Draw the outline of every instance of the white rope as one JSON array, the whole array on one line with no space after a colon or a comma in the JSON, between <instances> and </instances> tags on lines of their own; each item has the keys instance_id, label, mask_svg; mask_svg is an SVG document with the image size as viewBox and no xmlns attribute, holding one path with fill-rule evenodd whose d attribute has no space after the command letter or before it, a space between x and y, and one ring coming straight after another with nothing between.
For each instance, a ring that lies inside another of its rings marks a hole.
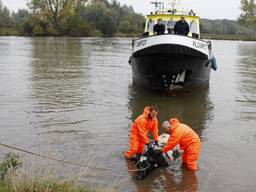
<instances>
[{"instance_id":1,"label":"white rope","mask_svg":"<svg viewBox=\"0 0 256 192\"><path fill-rule=\"evenodd\" d=\"M6 148L8 148L22 152L28 154L36 156L47 159L52 160L63 163L63 164L67 164L79 167L87 168L91 169L107 171L120 172L136 172L143 171L149 168L150 166L147 167L142 169L132 169L128 170L124 169L118 169L106 168L93 166L80 164L80 163L73 162L65 160L58 159L54 157L49 156L40 154L23 149L6 144L2 143L0 143L0 145Z\"/></svg>"}]
</instances>

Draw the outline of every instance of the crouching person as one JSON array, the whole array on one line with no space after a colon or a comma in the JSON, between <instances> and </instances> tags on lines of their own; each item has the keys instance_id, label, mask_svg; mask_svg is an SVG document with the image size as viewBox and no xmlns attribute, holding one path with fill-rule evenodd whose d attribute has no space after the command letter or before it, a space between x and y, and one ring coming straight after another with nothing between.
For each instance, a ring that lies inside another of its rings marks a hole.
<instances>
[{"instance_id":1,"label":"crouching person","mask_svg":"<svg viewBox=\"0 0 256 192\"><path fill-rule=\"evenodd\" d=\"M163 153L173 149L179 144L182 151L183 150L184 151L182 155L182 161L185 166L190 170L194 170L193 171L197 170L198 166L197 167L197 162L201 148L201 143L199 138L197 134L188 126L184 124L180 123L178 119L172 119L169 121L165 121L162 125L163 128L166 132L170 134L170 136L167 143L163 148L158 151L158 153Z\"/></svg>"},{"instance_id":2,"label":"crouching person","mask_svg":"<svg viewBox=\"0 0 256 192\"><path fill-rule=\"evenodd\" d=\"M130 149L124 153L126 159L132 159L138 157L143 154L144 150L144 146L150 144L150 141L148 137L148 133L151 132L154 140L157 145L158 143L158 118L157 120L158 111L155 107L151 106L147 106L144 110L143 114L138 117L134 122L131 127L130 134L130 139L129 143Z\"/></svg>"}]
</instances>

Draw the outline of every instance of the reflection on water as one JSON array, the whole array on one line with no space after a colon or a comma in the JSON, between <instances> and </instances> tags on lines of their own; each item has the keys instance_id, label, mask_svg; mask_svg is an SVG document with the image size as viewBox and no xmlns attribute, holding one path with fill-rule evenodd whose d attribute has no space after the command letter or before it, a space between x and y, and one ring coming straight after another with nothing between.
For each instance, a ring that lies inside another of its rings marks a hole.
<instances>
[{"instance_id":1,"label":"reflection on water","mask_svg":"<svg viewBox=\"0 0 256 192\"><path fill-rule=\"evenodd\" d=\"M41 119L38 123L40 127L44 127L58 129L59 124L61 126L76 124L87 120L85 119L80 119L67 123L66 118L70 118L65 113L71 110L77 109L84 104L86 97L84 93L88 82L86 82L89 68L87 67L89 63L82 63L82 61L87 61L88 53L86 52L82 52L81 41L67 41L67 39L46 38L40 38L33 42L33 54L34 60L31 64L31 80L32 86L30 95L34 102L34 108L33 113L41 117ZM44 115L45 119L42 118Z\"/></svg>"},{"instance_id":2,"label":"reflection on water","mask_svg":"<svg viewBox=\"0 0 256 192\"><path fill-rule=\"evenodd\" d=\"M237 83L239 84L239 93L241 94L236 95L236 102L237 102L239 106L239 110L237 113L237 117L247 121L256 120L256 66L256 46L253 42L249 44L239 46L239 53L242 57L240 60L240 62L237 67L239 76Z\"/></svg>"},{"instance_id":3,"label":"reflection on water","mask_svg":"<svg viewBox=\"0 0 256 192\"><path fill-rule=\"evenodd\" d=\"M104 171L89 169L85 171L78 168L60 164L60 175L68 176L72 173L80 175L83 182L98 186L110 186L119 191L255 191L256 170L255 165L256 121L255 99L256 87L255 69L256 43L246 42L214 41L213 46L219 65L219 71L211 74L211 81L209 87L191 92L168 95L142 90L133 86L131 71L128 61L131 51L131 39L121 38L106 39L102 38L38 38L0 37L0 141L44 154L52 155L58 158L94 166L126 170L121 172L113 171ZM131 123L137 116L141 114L145 105L156 105L159 109L159 123L172 117L178 117L183 122L191 126L199 134L202 141L202 151L199 162L199 170L195 175L180 166L179 160L172 167L155 171L142 181L135 181L127 172L127 166L122 154L128 147L128 136ZM31 156L21 156L30 160Z\"/></svg>"},{"instance_id":4,"label":"reflection on water","mask_svg":"<svg viewBox=\"0 0 256 192\"><path fill-rule=\"evenodd\" d=\"M195 173L187 170L184 168L178 171L162 170L158 170L153 173L147 177L144 181L137 181L133 180L136 186L136 191L139 192L144 192L161 191L165 191L169 192L174 191L194 191L192 192L198 191L198 181L197 177Z\"/></svg>"}]
</instances>

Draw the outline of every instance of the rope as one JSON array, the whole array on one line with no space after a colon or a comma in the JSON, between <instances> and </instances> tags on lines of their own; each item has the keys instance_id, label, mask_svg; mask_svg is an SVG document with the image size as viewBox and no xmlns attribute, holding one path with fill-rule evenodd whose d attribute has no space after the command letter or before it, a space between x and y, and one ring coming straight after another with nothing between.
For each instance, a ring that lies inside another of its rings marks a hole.
<instances>
[{"instance_id":1,"label":"rope","mask_svg":"<svg viewBox=\"0 0 256 192\"><path fill-rule=\"evenodd\" d=\"M18 151L35 156L36 156L47 159L63 163L63 164L67 164L79 167L87 168L92 169L105 171L122 172L136 172L143 171L149 168L151 166L149 165L148 167L140 169L129 169L131 170L123 169L115 169L99 167L93 166L85 165L78 163L65 160L58 159L50 156L40 154L23 149L16 147L12 146L2 143L0 143L0 146L4 146L3 147L12 149Z\"/></svg>"}]
</instances>

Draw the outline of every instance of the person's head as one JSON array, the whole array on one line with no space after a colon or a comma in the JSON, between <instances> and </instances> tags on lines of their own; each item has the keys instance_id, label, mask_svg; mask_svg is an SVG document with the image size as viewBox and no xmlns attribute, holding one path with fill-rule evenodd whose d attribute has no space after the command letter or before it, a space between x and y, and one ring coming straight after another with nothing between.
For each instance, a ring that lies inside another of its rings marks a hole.
<instances>
[{"instance_id":1,"label":"person's head","mask_svg":"<svg viewBox=\"0 0 256 192\"><path fill-rule=\"evenodd\" d=\"M168 121L164 121L162 124L162 128L164 133L168 133L169 134L171 130L171 123Z\"/></svg>"},{"instance_id":2,"label":"person's head","mask_svg":"<svg viewBox=\"0 0 256 192\"><path fill-rule=\"evenodd\" d=\"M158 109L156 107L152 106L149 107L149 112L148 117L149 119L153 119L153 118L157 117L158 113Z\"/></svg>"},{"instance_id":3,"label":"person's head","mask_svg":"<svg viewBox=\"0 0 256 192\"><path fill-rule=\"evenodd\" d=\"M157 22L157 24L162 24L162 19L158 19Z\"/></svg>"}]
</instances>

